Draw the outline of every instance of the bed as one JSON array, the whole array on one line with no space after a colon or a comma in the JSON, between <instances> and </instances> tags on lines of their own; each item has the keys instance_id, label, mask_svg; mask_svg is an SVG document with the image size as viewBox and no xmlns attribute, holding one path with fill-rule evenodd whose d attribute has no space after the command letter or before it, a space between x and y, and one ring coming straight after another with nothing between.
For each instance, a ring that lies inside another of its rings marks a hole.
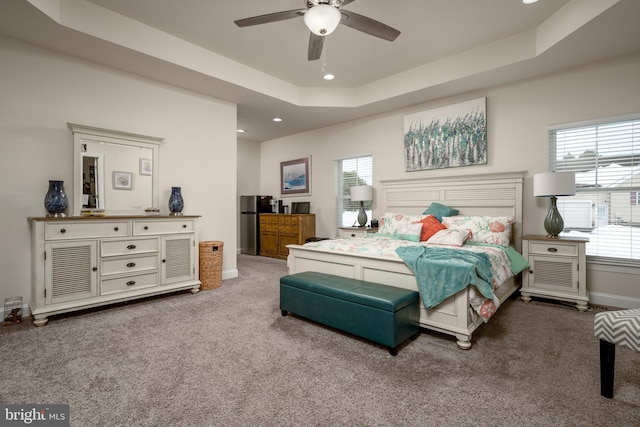
<instances>
[{"instance_id":1,"label":"bed","mask_svg":"<svg viewBox=\"0 0 640 427\"><path fill-rule=\"evenodd\" d=\"M392 180L381 181L381 198L383 211L420 214L434 202L453 207L459 210L459 215L478 216L512 217L511 245L519 252L522 232L522 199L524 172L506 172L501 173ZM315 271L390 285L418 291L416 277L402 259L365 254L338 253L308 245L288 245L289 253L287 263L290 274L307 271ZM467 350L471 348L472 333L486 321L471 308L470 300L475 290L469 286L434 307L426 309L423 303L420 308L420 324L422 328L454 336L459 348ZM501 303L511 296L519 287L518 275L510 278L494 291L495 299Z\"/></svg>"}]
</instances>

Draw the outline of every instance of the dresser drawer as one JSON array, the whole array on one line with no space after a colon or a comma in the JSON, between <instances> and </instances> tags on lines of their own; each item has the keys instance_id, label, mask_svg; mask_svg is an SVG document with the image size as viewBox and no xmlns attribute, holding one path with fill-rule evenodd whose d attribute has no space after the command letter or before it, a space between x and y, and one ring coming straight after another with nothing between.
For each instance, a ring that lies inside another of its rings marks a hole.
<instances>
[{"instance_id":1,"label":"dresser drawer","mask_svg":"<svg viewBox=\"0 0 640 427\"><path fill-rule=\"evenodd\" d=\"M157 272L152 273L136 275L121 278L105 279L101 280L101 295L105 295L136 290L147 288L156 287L159 285L159 276Z\"/></svg>"},{"instance_id":2,"label":"dresser drawer","mask_svg":"<svg viewBox=\"0 0 640 427\"><path fill-rule=\"evenodd\" d=\"M193 220L188 219L182 220L178 219L176 220L165 220L151 221L147 220L141 221L133 221L133 234L137 236L140 235L165 234L176 233L185 233L194 231L194 225Z\"/></svg>"},{"instance_id":3,"label":"dresser drawer","mask_svg":"<svg viewBox=\"0 0 640 427\"><path fill-rule=\"evenodd\" d=\"M119 237L125 237L129 235L129 221L96 221L88 220L86 221L62 222L58 221L52 222L47 222L44 227L45 236L45 240L58 240L88 238Z\"/></svg>"},{"instance_id":4,"label":"dresser drawer","mask_svg":"<svg viewBox=\"0 0 640 427\"><path fill-rule=\"evenodd\" d=\"M117 274L123 274L158 269L159 265L159 256L155 253L154 255L131 257L113 258L101 259L101 265L100 272L101 276L105 276Z\"/></svg>"},{"instance_id":5,"label":"dresser drawer","mask_svg":"<svg viewBox=\"0 0 640 427\"><path fill-rule=\"evenodd\" d=\"M539 242L529 241L529 253L532 254L564 256L570 256L574 257L578 256L578 245L572 244L567 244L551 242Z\"/></svg>"},{"instance_id":6,"label":"dresser drawer","mask_svg":"<svg viewBox=\"0 0 640 427\"><path fill-rule=\"evenodd\" d=\"M159 238L149 238L145 239L101 240L100 253L102 257L118 256L125 255L148 253L154 253L159 251Z\"/></svg>"}]
</instances>

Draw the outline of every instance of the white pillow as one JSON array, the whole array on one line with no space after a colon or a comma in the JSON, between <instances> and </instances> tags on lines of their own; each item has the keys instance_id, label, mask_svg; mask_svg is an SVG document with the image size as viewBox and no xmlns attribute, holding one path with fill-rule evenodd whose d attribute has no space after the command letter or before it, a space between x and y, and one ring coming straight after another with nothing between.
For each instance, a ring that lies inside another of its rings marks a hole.
<instances>
[{"instance_id":1,"label":"white pillow","mask_svg":"<svg viewBox=\"0 0 640 427\"><path fill-rule=\"evenodd\" d=\"M469 234L466 230L445 229L439 231L429 238L426 242L427 245L445 245L462 246L464 242L467 238Z\"/></svg>"},{"instance_id":2,"label":"white pillow","mask_svg":"<svg viewBox=\"0 0 640 427\"><path fill-rule=\"evenodd\" d=\"M381 216L378 232L379 234L394 235L399 234L398 229L401 224L410 224L415 223L420 221L426 217L426 215L409 215L401 213L390 212L386 212Z\"/></svg>"},{"instance_id":3,"label":"white pillow","mask_svg":"<svg viewBox=\"0 0 640 427\"><path fill-rule=\"evenodd\" d=\"M469 238L470 242L493 244L504 246L509 246L510 242L511 232L514 220L512 217L469 216L447 216L442 219L443 225L450 229L465 230L470 233Z\"/></svg>"}]
</instances>

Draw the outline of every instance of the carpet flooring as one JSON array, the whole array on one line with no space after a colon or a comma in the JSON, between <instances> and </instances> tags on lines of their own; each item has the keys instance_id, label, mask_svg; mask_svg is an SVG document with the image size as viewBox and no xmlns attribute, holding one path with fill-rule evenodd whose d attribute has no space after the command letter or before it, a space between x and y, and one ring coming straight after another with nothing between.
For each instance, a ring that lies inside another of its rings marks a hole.
<instances>
[{"instance_id":1,"label":"carpet flooring","mask_svg":"<svg viewBox=\"0 0 640 427\"><path fill-rule=\"evenodd\" d=\"M185 292L56 317L43 327L33 327L30 320L0 328L2 363L0 382L0 402L28 404L70 404L70 426L469 426L640 426L640 354L618 347L613 400L600 397L598 342L593 333L594 310L582 313L567 305L537 300L524 304L517 296L506 301L492 320L475 331L470 351L459 350L451 336L425 331L417 339L402 346L393 358L385 348L294 316L280 316L278 278L287 273L286 261L243 255L238 256L239 278L224 281L221 288L192 294Z\"/></svg>"}]
</instances>

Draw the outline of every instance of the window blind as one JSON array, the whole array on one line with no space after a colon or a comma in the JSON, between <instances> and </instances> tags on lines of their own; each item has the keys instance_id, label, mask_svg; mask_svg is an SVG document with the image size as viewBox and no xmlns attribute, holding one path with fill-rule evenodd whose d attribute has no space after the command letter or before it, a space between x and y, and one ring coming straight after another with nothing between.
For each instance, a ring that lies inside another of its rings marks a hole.
<instances>
[{"instance_id":1,"label":"window blind","mask_svg":"<svg viewBox=\"0 0 640 427\"><path fill-rule=\"evenodd\" d=\"M565 222L564 235L574 236L581 235L589 238L587 245L587 258L591 261L615 264L640 266L640 207L637 202L640 189L640 116L568 127L557 126L549 130L549 162L551 171L573 171L576 176L576 196L558 198L558 208Z\"/></svg>"},{"instance_id":2,"label":"window blind","mask_svg":"<svg viewBox=\"0 0 640 427\"><path fill-rule=\"evenodd\" d=\"M360 204L350 200L350 189L352 186L365 185L373 185L372 155L355 157L337 160L336 217L336 236L340 227L348 227L353 226L356 221ZM372 202L365 202L364 205L368 218L372 218Z\"/></svg>"}]
</instances>

